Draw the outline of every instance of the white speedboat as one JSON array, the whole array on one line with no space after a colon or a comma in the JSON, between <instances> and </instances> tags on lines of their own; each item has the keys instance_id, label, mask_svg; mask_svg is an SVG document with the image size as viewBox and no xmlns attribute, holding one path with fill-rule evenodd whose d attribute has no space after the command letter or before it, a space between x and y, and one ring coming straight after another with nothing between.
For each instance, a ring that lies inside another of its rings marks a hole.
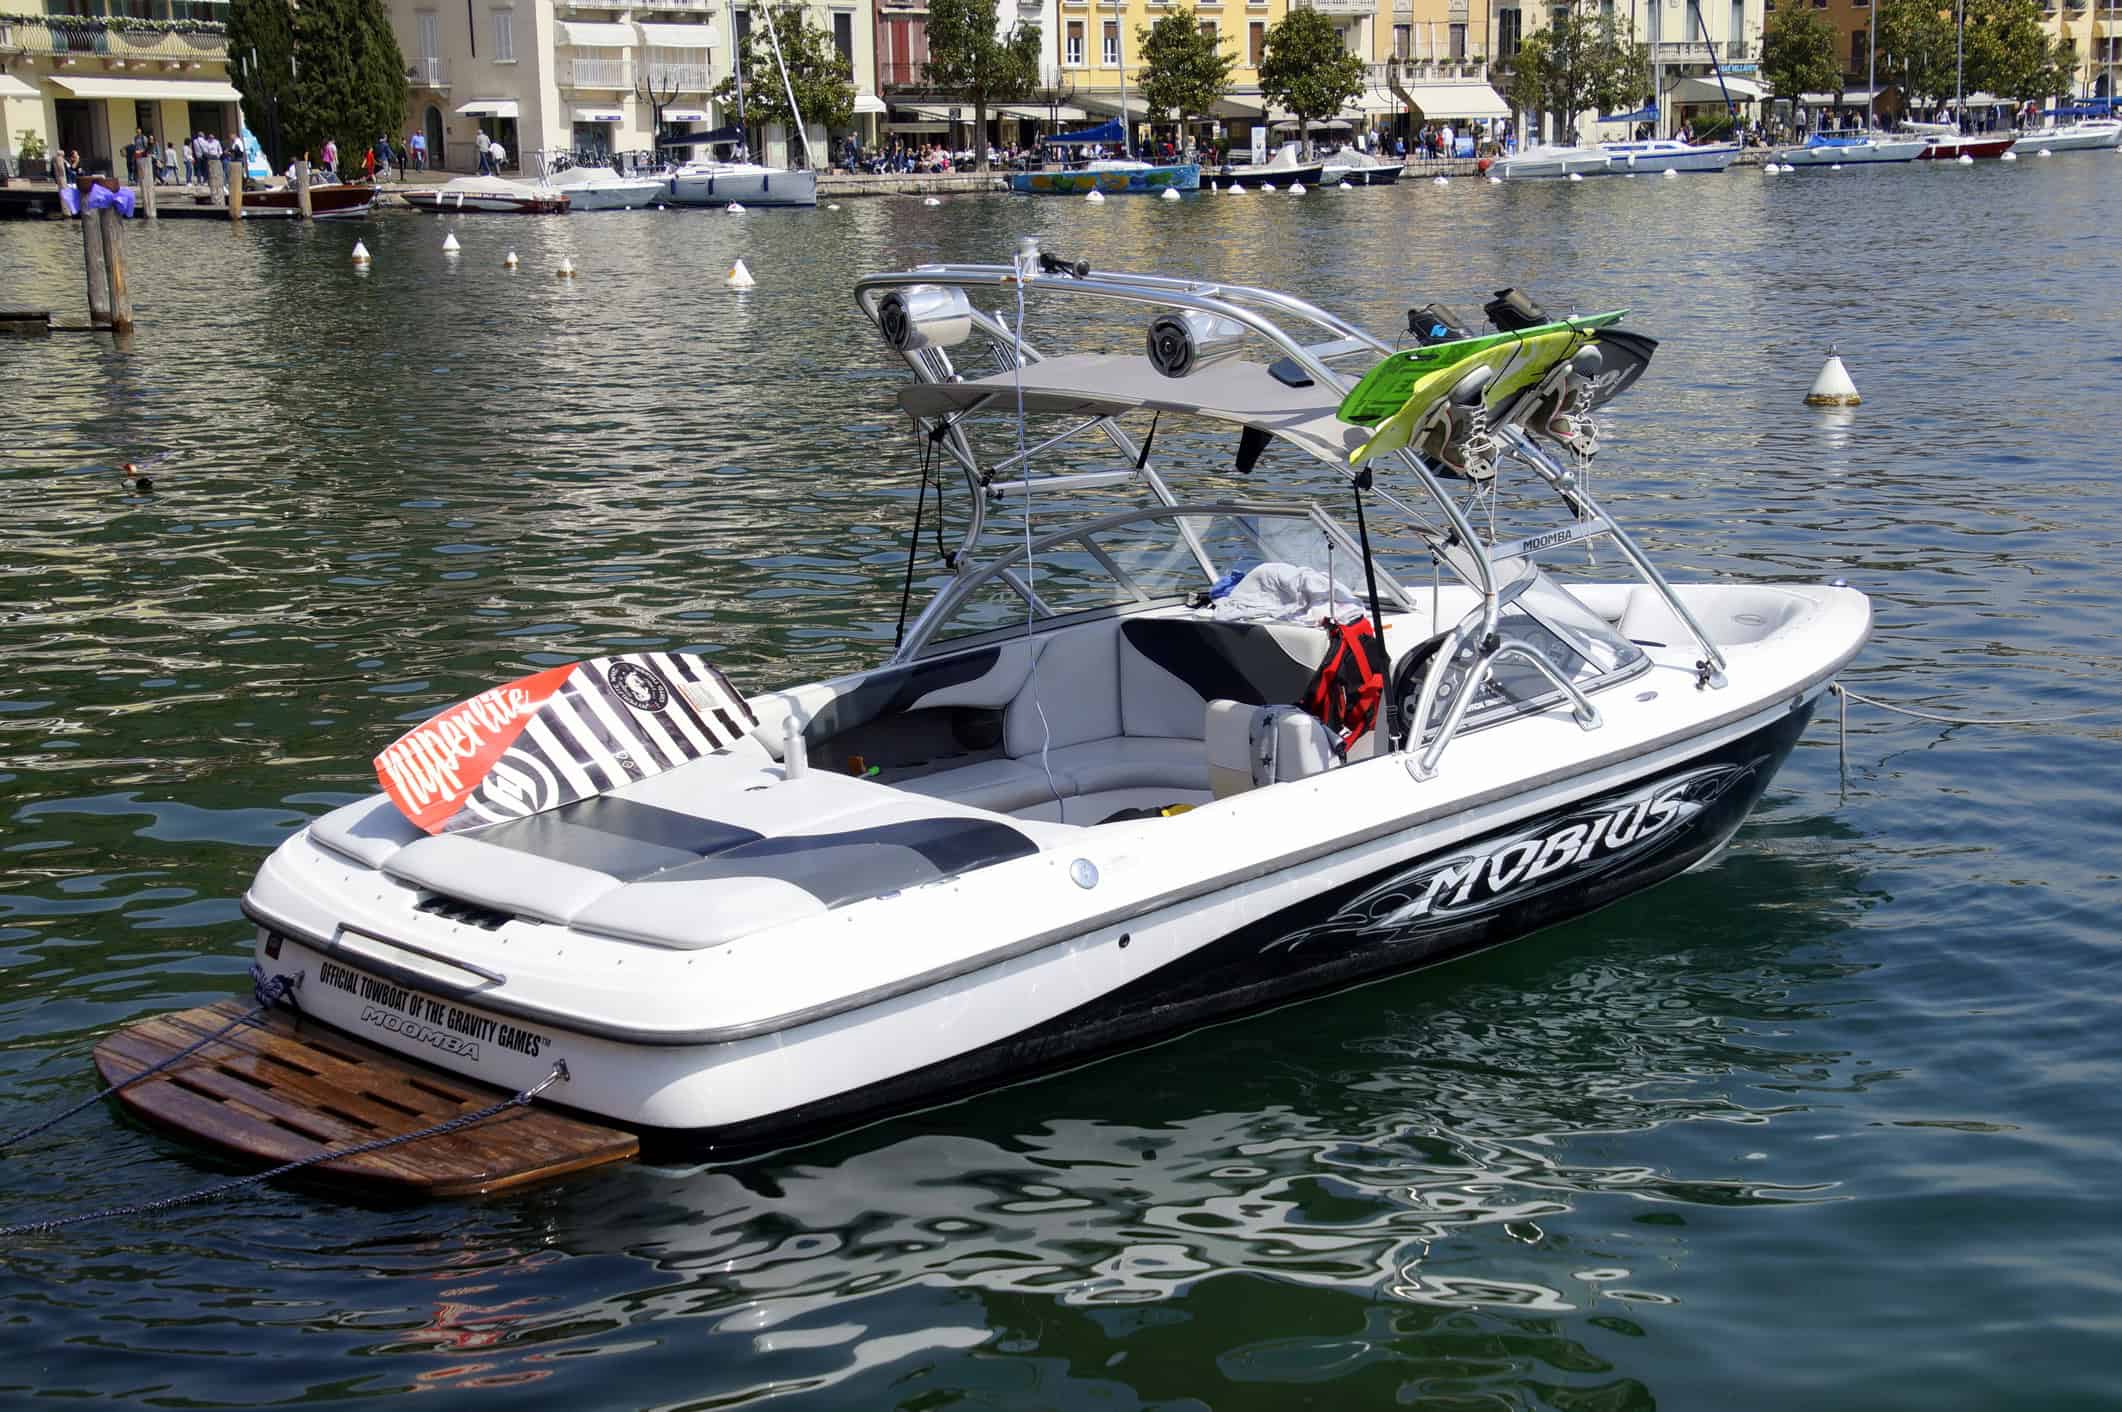
<instances>
[{"instance_id":1,"label":"white speedboat","mask_svg":"<svg viewBox=\"0 0 2122 1412\"><path fill-rule=\"evenodd\" d=\"M1814 133L1804 145L1782 149L1776 155L1784 165L1816 168L1868 164L1911 162L1918 159L1930 143L1923 136L1901 137L1869 132L1846 132L1842 133Z\"/></svg>"},{"instance_id":2,"label":"white speedboat","mask_svg":"<svg viewBox=\"0 0 2122 1412\"><path fill-rule=\"evenodd\" d=\"M2046 151L2092 150L2122 146L2122 119L2088 119L2068 122L2023 133L2017 137L2013 150L2025 155Z\"/></svg>"},{"instance_id":3,"label":"white speedboat","mask_svg":"<svg viewBox=\"0 0 2122 1412\"><path fill-rule=\"evenodd\" d=\"M1689 144L1672 139L1606 142L1600 146L1606 155L1606 168L1613 173L1658 173L1668 170L1683 172L1721 172L1727 169L1741 150L1738 144L1726 143Z\"/></svg>"},{"instance_id":4,"label":"white speedboat","mask_svg":"<svg viewBox=\"0 0 2122 1412\"><path fill-rule=\"evenodd\" d=\"M1208 178L1213 184L1226 188L1261 189L1270 186L1285 190L1294 183L1314 188L1322 183L1325 164L1321 161L1304 161L1299 143L1289 142L1281 145L1266 162L1257 164L1224 164Z\"/></svg>"},{"instance_id":5,"label":"white speedboat","mask_svg":"<svg viewBox=\"0 0 2122 1412\"><path fill-rule=\"evenodd\" d=\"M719 207L737 203L747 207L783 206L810 207L817 205L816 172L768 167L751 162L705 160L686 163L663 180L671 204Z\"/></svg>"},{"instance_id":6,"label":"white speedboat","mask_svg":"<svg viewBox=\"0 0 2122 1412\"><path fill-rule=\"evenodd\" d=\"M1535 146L1497 160L1488 168L1488 175L1505 180L1552 179L1603 174L1609 170L1607 151L1598 147L1564 146Z\"/></svg>"},{"instance_id":7,"label":"white speedboat","mask_svg":"<svg viewBox=\"0 0 2122 1412\"><path fill-rule=\"evenodd\" d=\"M932 265L860 280L856 301L914 377L896 402L966 473L962 536L934 566L917 516L907 571L946 579L879 665L834 679L741 692L697 656L641 653L549 670L444 711L377 757L388 792L321 816L268 857L245 898L262 986L294 985L316 1059L305 1098L172 1099L162 1117L201 1134L325 1130L376 1105L328 1090L351 1036L415 1064L425 1091L464 1096L548 1086L537 1101L717 1154L777 1142L1135 1046L1192 1027L1445 959L1582 915L1709 861L1733 837L1869 628L1864 594L1809 582L1666 583L1574 468L1593 451L1588 413L1640 375L1654 344L1601 318L1406 350L1294 297L1235 284L1090 271L1026 247L1010 265ZM1231 469L1220 456L1160 465L1142 431L1162 416L1229 442L1256 489L1240 500L1188 494L1186 476ZM1045 328L1098 328L1142 310L1146 353L1065 353L1018 343L996 306L1022 293ZM1598 537L1627 568L1607 583L1549 577L1539 559ZM1447 477L1480 455L1492 493ZM1370 527L1389 521L1398 553L1370 555ZM1433 460L1428 427L1465 443ZM1020 504L1033 526L989 519ZM128 1092L185 1082L181 1068Z\"/></svg>"},{"instance_id":8,"label":"white speedboat","mask_svg":"<svg viewBox=\"0 0 2122 1412\"><path fill-rule=\"evenodd\" d=\"M546 184L532 185L489 176L469 176L452 179L439 187L404 190L398 195L413 208L438 214L479 213L532 214L561 214L570 208L569 195Z\"/></svg>"},{"instance_id":9,"label":"white speedboat","mask_svg":"<svg viewBox=\"0 0 2122 1412\"><path fill-rule=\"evenodd\" d=\"M1330 186L1346 183L1361 186L1395 184L1406 169L1402 160L1393 156L1371 154L1351 149L1345 149L1329 156L1324 165L1322 175L1323 184Z\"/></svg>"},{"instance_id":10,"label":"white speedboat","mask_svg":"<svg viewBox=\"0 0 2122 1412\"><path fill-rule=\"evenodd\" d=\"M668 197L664 181L654 177L627 177L605 166L584 165L568 167L550 174L546 182L568 196L571 209L575 211L633 209L656 203Z\"/></svg>"}]
</instances>

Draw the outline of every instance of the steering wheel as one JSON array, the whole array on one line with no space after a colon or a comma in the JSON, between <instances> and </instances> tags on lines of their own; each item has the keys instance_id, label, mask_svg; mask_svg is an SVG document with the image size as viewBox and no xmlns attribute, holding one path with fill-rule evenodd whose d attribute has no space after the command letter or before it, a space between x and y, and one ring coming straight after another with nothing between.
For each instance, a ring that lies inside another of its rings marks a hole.
<instances>
[{"instance_id":1,"label":"steering wheel","mask_svg":"<svg viewBox=\"0 0 2122 1412\"><path fill-rule=\"evenodd\" d=\"M1403 748L1412 736L1415 714L1419 706L1422 684L1430 662L1453 635L1448 630L1431 638L1404 653L1392 667L1385 697L1386 721L1389 742L1394 750Z\"/></svg>"}]
</instances>

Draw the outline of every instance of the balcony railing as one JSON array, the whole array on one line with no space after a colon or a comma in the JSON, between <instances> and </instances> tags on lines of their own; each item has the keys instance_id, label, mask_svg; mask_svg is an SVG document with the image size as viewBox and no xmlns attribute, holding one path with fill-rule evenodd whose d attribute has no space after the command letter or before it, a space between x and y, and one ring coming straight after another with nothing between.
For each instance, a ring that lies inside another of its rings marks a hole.
<instances>
[{"instance_id":1,"label":"balcony railing","mask_svg":"<svg viewBox=\"0 0 2122 1412\"><path fill-rule=\"evenodd\" d=\"M410 60L407 67L407 78L409 85L420 88L443 89L449 87L445 60L435 57L421 57Z\"/></svg>"},{"instance_id":2,"label":"balcony railing","mask_svg":"<svg viewBox=\"0 0 2122 1412\"><path fill-rule=\"evenodd\" d=\"M711 87L708 66L704 64L651 64L646 67L650 84L657 94L668 92L706 94Z\"/></svg>"},{"instance_id":3,"label":"balcony railing","mask_svg":"<svg viewBox=\"0 0 2122 1412\"><path fill-rule=\"evenodd\" d=\"M1292 0L1292 8L1309 8L1325 14L1348 15L1369 15L1375 10L1374 0Z\"/></svg>"},{"instance_id":4,"label":"balcony railing","mask_svg":"<svg viewBox=\"0 0 2122 1412\"><path fill-rule=\"evenodd\" d=\"M222 33L153 31L98 28L62 27L44 23L13 21L7 26L11 31L5 47L36 55L95 55L130 59L188 61L225 61L228 56L227 39Z\"/></svg>"},{"instance_id":5,"label":"balcony railing","mask_svg":"<svg viewBox=\"0 0 2122 1412\"><path fill-rule=\"evenodd\" d=\"M1369 65L1371 87L1387 90L1396 69L1402 83L1471 80L1480 80L1487 75L1487 62L1478 44L1470 45L1468 55L1461 59L1405 58Z\"/></svg>"},{"instance_id":6,"label":"balcony railing","mask_svg":"<svg viewBox=\"0 0 2122 1412\"><path fill-rule=\"evenodd\" d=\"M722 7L718 0L635 0L631 8L643 11L681 11L720 14ZM623 8L616 5L612 8Z\"/></svg>"},{"instance_id":7,"label":"balcony railing","mask_svg":"<svg viewBox=\"0 0 2122 1412\"><path fill-rule=\"evenodd\" d=\"M622 59L594 58L574 58L568 71L572 86L579 89L624 90L632 87L628 63ZM680 69L700 66L669 66Z\"/></svg>"},{"instance_id":8,"label":"balcony railing","mask_svg":"<svg viewBox=\"0 0 2122 1412\"><path fill-rule=\"evenodd\" d=\"M923 89L928 87L925 61L892 60L878 62L876 66L879 89Z\"/></svg>"}]
</instances>

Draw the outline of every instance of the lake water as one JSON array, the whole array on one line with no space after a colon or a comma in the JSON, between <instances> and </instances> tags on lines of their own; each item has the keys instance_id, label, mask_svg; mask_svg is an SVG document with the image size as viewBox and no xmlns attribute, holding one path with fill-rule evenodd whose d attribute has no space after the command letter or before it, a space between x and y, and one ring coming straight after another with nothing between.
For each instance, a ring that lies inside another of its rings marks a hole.
<instances>
[{"instance_id":1,"label":"lake water","mask_svg":"<svg viewBox=\"0 0 2122 1412\"><path fill-rule=\"evenodd\" d=\"M848 297L858 273L938 258L1003 260L1020 232L1078 259L1278 285L1385 329L1409 306L1523 284L1558 308L1626 307L1663 349L1616 415L1599 482L1674 577L1845 579L1876 596L1876 637L1845 680L1867 695L1980 716L2099 714L2050 729L1950 728L1852 708L1844 798L1833 721L1816 722L1737 845L1711 870L1502 950L737 1167L621 1169L502 1199L371 1210L296 1189L11 1241L0 1269L0 1400L202 1407L350 1401L403 1390L547 1406L1286 1408L2114 1407L2122 1358L2122 954L2115 921L2122 790L2122 499L2115 490L2122 159L2100 152L2018 164L1500 187L1469 181L1300 199L848 201L840 212L463 218L452 262L438 221L404 215L311 230L173 223L129 232L140 331L123 353L100 335L0 344L11 415L0 493L0 1128L90 1094L93 1041L128 1019L248 993L239 895L264 854L305 819L373 788L368 757L421 712L537 666L629 647L711 647L742 687L811 678L873 659L890 636L919 460L888 399L899 378ZM0 1223L181 1193L231 1169L96 1109L4 1158ZM0 302L82 311L78 235L65 226L0 225ZM1848 414L1799 405L1832 340L1866 397ZM162 455L140 495L114 467ZM740 256L760 282L741 296L721 284Z\"/></svg>"}]
</instances>

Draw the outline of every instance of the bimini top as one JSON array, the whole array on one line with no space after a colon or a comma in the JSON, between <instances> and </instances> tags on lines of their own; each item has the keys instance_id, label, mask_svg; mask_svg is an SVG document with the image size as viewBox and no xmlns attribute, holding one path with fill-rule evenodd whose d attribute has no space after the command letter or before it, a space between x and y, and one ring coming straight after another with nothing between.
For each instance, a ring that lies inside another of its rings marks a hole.
<instances>
[{"instance_id":1,"label":"bimini top","mask_svg":"<svg viewBox=\"0 0 2122 1412\"><path fill-rule=\"evenodd\" d=\"M1158 374L1145 354L1069 354L1027 363L1021 371L1025 413L1111 417L1137 410L1194 414L1263 430L1337 465L1370 438L1371 430L1342 421L1336 414L1345 390L1321 385L1300 372L1290 374L1303 385L1295 386L1258 362L1224 361L1179 380ZM898 405L911 416L928 417L971 411L1016 412L1017 375L1010 370L961 382L911 384L898 393Z\"/></svg>"}]
</instances>

